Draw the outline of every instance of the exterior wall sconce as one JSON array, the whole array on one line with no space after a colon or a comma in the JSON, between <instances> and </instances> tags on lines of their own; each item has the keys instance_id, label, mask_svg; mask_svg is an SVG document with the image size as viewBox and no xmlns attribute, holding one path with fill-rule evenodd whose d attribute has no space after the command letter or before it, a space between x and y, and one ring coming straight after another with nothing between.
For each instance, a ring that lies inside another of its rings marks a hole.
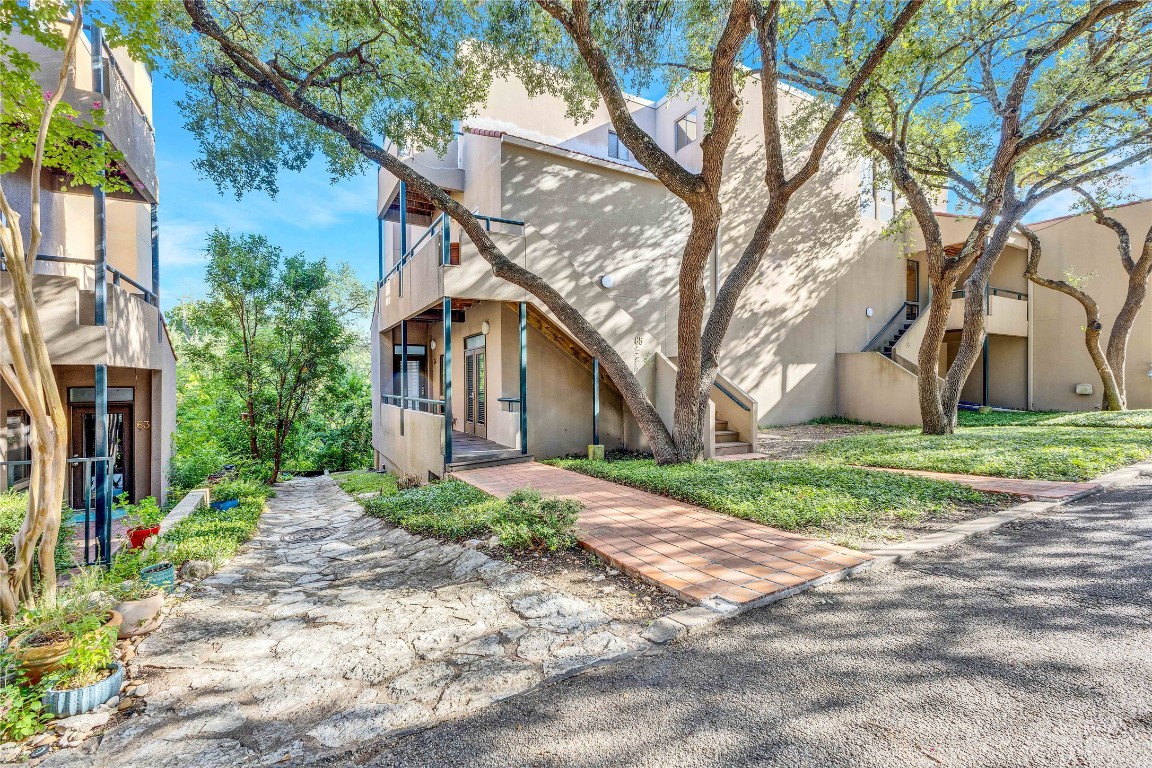
<instances>
[{"instance_id":1,"label":"exterior wall sconce","mask_svg":"<svg viewBox=\"0 0 1152 768\"><path fill-rule=\"evenodd\" d=\"M872 307L867 307L865 312L866 316L866 317L870 318L874 316L874 311Z\"/></svg>"},{"instance_id":2,"label":"exterior wall sconce","mask_svg":"<svg viewBox=\"0 0 1152 768\"><path fill-rule=\"evenodd\" d=\"M435 339L431 339L429 343L429 346L431 350L435 350L437 346L437 343Z\"/></svg>"},{"instance_id":3,"label":"exterior wall sconce","mask_svg":"<svg viewBox=\"0 0 1152 768\"><path fill-rule=\"evenodd\" d=\"M598 279L598 281L603 288L608 289L612 288L615 284L615 280L612 274L602 274Z\"/></svg>"},{"instance_id":4,"label":"exterior wall sconce","mask_svg":"<svg viewBox=\"0 0 1152 768\"><path fill-rule=\"evenodd\" d=\"M487 321L483 321L481 324L481 334L488 335L490 331L490 323Z\"/></svg>"}]
</instances>

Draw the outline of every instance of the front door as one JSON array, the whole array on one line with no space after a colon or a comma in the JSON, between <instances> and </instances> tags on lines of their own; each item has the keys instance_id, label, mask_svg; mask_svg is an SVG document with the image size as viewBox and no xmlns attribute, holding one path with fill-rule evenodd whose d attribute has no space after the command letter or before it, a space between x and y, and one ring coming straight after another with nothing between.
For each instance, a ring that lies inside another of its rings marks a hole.
<instances>
[{"instance_id":1,"label":"front door","mask_svg":"<svg viewBox=\"0 0 1152 768\"><path fill-rule=\"evenodd\" d=\"M919 262L913 259L906 259L906 301L908 305L907 319L915 319L919 313L920 297Z\"/></svg>"},{"instance_id":2,"label":"front door","mask_svg":"<svg viewBox=\"0 0 1152 768\"><path fill-rule=\"evenodd\" d=\"M132 427L134 423L131 404L108 404L108 432L109 454L114 457L112 472L112 498L127 492L131 501L135 501L132 480ZM95 458L95 407L88 405L72 405L71 453L72 458ZM93 463L73 463L70 475L70 504L76 510L91 509L94 502L95 476Z\"/></svg>"},{"instance_id":3,"label":"front door","mask_svg":"<svg viewBox=\"0 0 1152 768\"><path fill-rule=\"evenodd\" d=\"M483 334L465 338L465 382L466 386L465 423L465 433L486 437L486 371L485 338Z\"/></svg>"}]
</instances>

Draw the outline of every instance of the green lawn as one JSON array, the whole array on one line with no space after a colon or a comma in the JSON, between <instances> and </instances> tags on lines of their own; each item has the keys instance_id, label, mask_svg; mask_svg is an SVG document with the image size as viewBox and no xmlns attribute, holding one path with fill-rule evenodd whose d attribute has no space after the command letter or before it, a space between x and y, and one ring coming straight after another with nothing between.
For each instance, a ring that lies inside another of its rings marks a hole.
<instances>
[{"instance_id":1,"label":"green lawn","mask_svg":"<svg viewBox=\"0 0 1152 768\"><path fill-rule=\"evenodd\" d=\"M833 532L847 527L915 521L929 515L952 512L965 506L999 504L1003 498L981 493L958 485L902 475L801 461L710 462L659 467L653 460L625 459L596 462L580 459L562 459L546 463L678 499L732 515L789 530L826 529Z\"/></svg>"},{"instance_id":2,"label":"green lawn","mask_svg":"<svg viewBox=\"0 0 1152 768\"><path fill-rule=\"evenodd\" d=\"M396 478L386 473L375 472L370 470L355 470L353 471L337 472L330 475L344 491L352 495L356 495L364 493L382 493L386 494L395 493L397 489Z\"/></svg>"},{"instance_id":3,"label":"green lawn","mask_svg":"<svg viewBox=\"0 0 1152 768\"><path fill-rule=\"evenodd\" d=\"M1135 410L1118 412L996 412L980 413L961 410L958 415L958 424L963 427L996 426L1049 426L1152 429L1152 410Z\"/></svg>"},{"instance_id":4,"label":"green lawn","mask_svg":"<svg viewBox=\"0 0 1152 768\"><path fill-rule=\"evenodd\" d=\"M962 414L961 424L970 423L973 417L1005 419L997 426L961 426L953 436L925 436L915 429L870 433L831 440L813 449L810 456L813 460L844 464L1062 481L1085 481L1152 456L1152 429L1109 427L1097 422L1097 418L1115 417L1116 424L1125 414ZM1008 417L1016 418L1018 426L1007 422Z\"/></svg>"}]
</instances>

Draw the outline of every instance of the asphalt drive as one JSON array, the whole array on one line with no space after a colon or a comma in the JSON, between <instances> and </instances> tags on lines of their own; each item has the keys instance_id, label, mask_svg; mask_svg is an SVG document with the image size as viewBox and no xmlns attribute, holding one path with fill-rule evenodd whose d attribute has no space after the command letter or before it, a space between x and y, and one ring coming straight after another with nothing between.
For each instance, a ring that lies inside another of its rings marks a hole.
<instances>
[{"instance_id":1,"label":"asphalt drive","mask_svg":"<svg viewBox=\"0 0 1152 768\"><path fill-rule=\"evenodd\" d=\"M889 570L869 574L760 609L675 644L664 653L604 668L493 706L476 715L323 763L327 766L513 767L690 766L884 767L1105 766L1152 768L1152 479L1144 478L1037 518L1017 523Z\"/></svg>"}]
</instances>

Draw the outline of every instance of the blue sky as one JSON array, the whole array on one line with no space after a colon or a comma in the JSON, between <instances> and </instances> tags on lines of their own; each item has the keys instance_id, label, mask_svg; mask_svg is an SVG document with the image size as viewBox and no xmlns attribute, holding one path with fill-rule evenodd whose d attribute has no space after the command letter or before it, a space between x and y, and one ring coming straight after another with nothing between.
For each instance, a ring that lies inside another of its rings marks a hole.
<instances>
[{"instance_id":1,"label":"blue sky","mask_svg":"<svg viewBox=\"0 0 1152 768\"><path fill-rule=\"evenodd\" d=\"M192 165L199 151L196 141L183 126L184 121L175 103L182 94L181 86L156 74L153 86L154 115L157 149L157 168L160 181L161 295L164 309L172 308L182 299L201 297L204 293L203 273L206 262L202 252L206 235L215 226L239 232L260 233L284 250L285 255L302 251L309 257L351 264L365 283L377 278L377 237L374 213L376 193L375 174L331 184L321 161L304 173L283 173L280 178L280 192L275 200L262 193L250 193L238 201L232 191L219 192L211 181L202 177Z\"/></svg>"}]
</instances>

